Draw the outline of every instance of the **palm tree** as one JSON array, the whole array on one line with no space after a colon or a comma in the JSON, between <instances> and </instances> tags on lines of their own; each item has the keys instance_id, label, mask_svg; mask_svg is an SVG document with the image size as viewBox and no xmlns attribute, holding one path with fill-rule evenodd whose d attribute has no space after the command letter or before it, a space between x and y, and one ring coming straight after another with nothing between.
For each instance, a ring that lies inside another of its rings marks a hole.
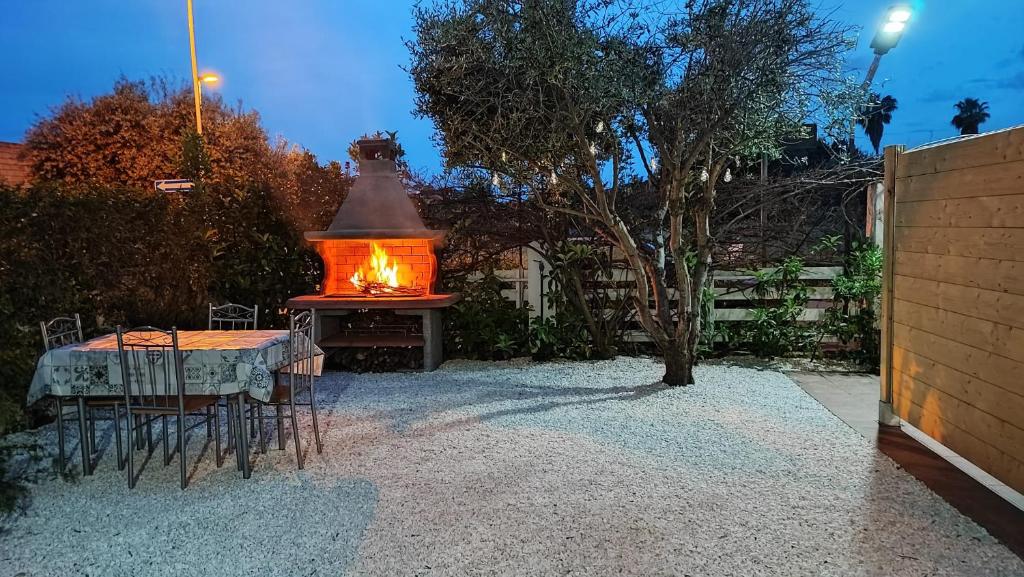
<instances>
[{"instance_id":1,"label":"palm tree","mask_svg":"<svg viewBox=\"0 0 1024 577\"><path fill-rule=\"evenodd\" d=\"M892 118L892 114L897 108L897 100L891 96L886 96L880 99L878 94L872 94L869 103L860 107L860 112L856 122L863 127L865 133L869 138L876 154L878 155L885 124L889 124Z\"/></svg>"},{"instance_id":2,"label":"palm tree","mask_svg":"<svg viewBox=\"0 0 1024 577\"><path fill-rule=\"evenodd\" d=\"M974 98L965 98L954 105L958 112L951 120L951 124L955 127L960 130L961 135L978 134L980 124L988 120L990 116L987 102L982 102Z\"/></svg>"}]
</instances>

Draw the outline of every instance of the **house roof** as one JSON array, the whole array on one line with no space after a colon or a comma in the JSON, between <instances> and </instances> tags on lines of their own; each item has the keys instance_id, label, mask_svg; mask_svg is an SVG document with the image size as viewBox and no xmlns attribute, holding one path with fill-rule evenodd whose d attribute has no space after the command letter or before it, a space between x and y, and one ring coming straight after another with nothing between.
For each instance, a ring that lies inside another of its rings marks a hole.
<instances>
[{"instance_id":1,"label":"house roof","mask_svg":"<svg viewBox=\"0 0 1024 577\"><path fill-rule=\"evenodd\" d=\"M4 184L14 186L19 186L29 182L31 178L31 166L28 160L22 157L25 146L19 143L0 142L0 184Z\"/></svg>"}]
</instances>

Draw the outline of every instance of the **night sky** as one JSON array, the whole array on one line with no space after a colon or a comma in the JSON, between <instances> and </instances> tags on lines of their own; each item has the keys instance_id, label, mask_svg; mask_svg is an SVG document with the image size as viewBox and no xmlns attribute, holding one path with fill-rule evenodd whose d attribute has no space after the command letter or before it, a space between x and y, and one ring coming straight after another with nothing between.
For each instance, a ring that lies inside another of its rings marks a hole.
<instances>
[{"instance_id":1,"label":"night sky","mask_svg":"<svg viewBox=\"0 0 1024 577\"><path fill-rule=\"evenodd\" d=\"M218 89L227 101L260 111L266 131L312 150L323 160L345 158L347 143L362 133L379 129L397 130L412 167L435 172L441 164L431 142L431 123L412 117L414 93L403 67L409 59L403 40L411 37L411 0L307 0L286 3L279 0L195 0L199 68L217 71L225 80ZM85 99L109 91L120 74L135 80L159 74L182 80L190 76L185 0L8 0L0 22L0 75L3 79L0 141L18 141L38 116L71 95ZM1024 0L917 0L915 16L899 46L883 58L874 89L897 98L899 107L882 143L913 146L957 134L950 123L954 102L969 95L989 102L992 115L983 132L1024 123ZM851 74L861 78L871 59L870 40L876 25L891 2L887 0L822 0L821 10L842 21L864 28L858 49L850 55ZM858 129L859 145L868 150L870 145Z\"/></svg>"}]
</instances>

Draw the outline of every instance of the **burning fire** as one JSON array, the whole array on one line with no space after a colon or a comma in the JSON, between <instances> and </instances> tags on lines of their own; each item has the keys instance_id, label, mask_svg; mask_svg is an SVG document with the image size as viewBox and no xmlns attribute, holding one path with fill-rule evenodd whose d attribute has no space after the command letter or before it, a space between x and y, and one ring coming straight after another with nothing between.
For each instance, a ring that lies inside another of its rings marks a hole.
<instances>
[{"instance_id":1,"label":"burning fire","mask_svg":"<svg viewBox=\"0 0 1024 577\"><path fill-rule=\"evenodd\" d=\"M419 292L411 288L402 286L399 279L399 266L397 262L392 262L386 250L374 242L371 242L371 254L368 260L368 272L362 264L349 280L362 293L372 295L405 294Z\"/></svg>"}]
</instances>

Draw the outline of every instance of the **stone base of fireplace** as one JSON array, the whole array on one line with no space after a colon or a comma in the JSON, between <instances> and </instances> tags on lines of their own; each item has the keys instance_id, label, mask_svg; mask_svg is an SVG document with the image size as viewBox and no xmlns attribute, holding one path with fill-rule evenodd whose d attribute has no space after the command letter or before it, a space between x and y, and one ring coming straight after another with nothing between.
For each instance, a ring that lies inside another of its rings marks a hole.
<instances>
[{"instance_id":1,"label":"stone base of fireplace","mask_svg":"<svg viewBox=\"0 0 1024 577\"><path fill-rule=\"evenodd\" d=\"M423 371L434 371L443 361L443 334L442 311L460 300L462 295L455 293L414 297L373 297L323 296L311 295L296 297L287 301L287 308L292 309L315 311L315 340L321 349L341 348L361 348L382 346L423 347ZM343 317L366 310L389 310L400 316L420 316L419 331L383 330L353 333L343 329Z\"/></svg>"}]
</instances>

